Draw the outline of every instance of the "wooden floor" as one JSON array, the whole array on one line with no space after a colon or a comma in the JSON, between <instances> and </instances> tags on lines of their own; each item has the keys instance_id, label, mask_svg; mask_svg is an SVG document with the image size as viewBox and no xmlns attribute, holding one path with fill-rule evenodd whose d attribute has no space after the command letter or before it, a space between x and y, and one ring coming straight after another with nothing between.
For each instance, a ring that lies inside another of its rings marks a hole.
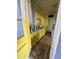
<instances>
[{"instance_id":1,"label":"wooden floor","mask_svg":"<svg viewBox=\"0 0 79 59\"><path fill-rule=\"evenodd\" d=\"M32 49L30 55L30 59L49 59L50 45L51 47L52 38L47 34L45 34L41 39Z\"/></svg>"}]
</instances>

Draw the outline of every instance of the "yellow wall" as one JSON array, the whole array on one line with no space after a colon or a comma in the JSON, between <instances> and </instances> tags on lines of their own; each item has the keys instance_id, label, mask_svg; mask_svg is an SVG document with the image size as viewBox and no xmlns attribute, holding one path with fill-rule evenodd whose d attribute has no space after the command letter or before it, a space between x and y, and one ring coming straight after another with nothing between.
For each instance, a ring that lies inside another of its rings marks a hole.
<instances>
[{"instance_id":1,"label":"yellow wall","mask_svg":"<svg viewBox=\"0 0 79 59\"><path fill-rule=\"evenodd\" d=\"M40 10L41 13L37 12L37 17L40 18L41 22L41 25L45 27L45 31L47 31L48 27L48 20L47 15L44 15L43 17L42 13L44 13Z\"/></svg>"},{"instance_id":2,"label":"yellow wall","mask_svg":"<svg viewBox=\"0 0 79 59\"><path fill-rule=\"evenodd\" d=\"M32 0L32 5L35 9L34 8L36 15L37 20L36 18L37 23L41 23L39 24L43 26L43 28L38 30L35 32L31 33L31 40L32 48L34 46L36 42L40 40L45 33L48 25L48 20L47 16L43 10ZM38 21L39 20L41 21Z\"/></svg>"},{"instance_id":3,"label":"yellow wall","mask_svg":"<svg viewBox=\"0 0 79 59\"><path fill-rule=\"evenodd\" d=\"M43 15L44 12L42 10L38 10L36 11L37 13L37 18L40 18L41 22L41 25L46 26L47 26L48 20L47 22L48 18L47 20L47 15Z\"/></svg>"},{"instance_id":4,"label":"yellow wall","mask_svg":"<svg viewBox=\"0 0 79 59\"><path fill-rule=\"evenodd\" d=\"M33 0L32 1L32 7L36 8L34 9L36 14L37 20L39 17L41 21L41 25L46 26L48 26L48 16L44 10Z\"/></svg>"}]
</instances>

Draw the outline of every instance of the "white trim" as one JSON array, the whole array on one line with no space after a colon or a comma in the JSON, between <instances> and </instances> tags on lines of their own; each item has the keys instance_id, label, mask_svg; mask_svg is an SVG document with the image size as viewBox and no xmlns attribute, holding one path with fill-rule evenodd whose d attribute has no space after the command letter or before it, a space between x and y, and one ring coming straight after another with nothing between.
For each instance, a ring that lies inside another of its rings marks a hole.
<instances>
[{"instance_id":1,"label":"white trim","mask_svg":"<svg viewBox=\"0 0 79 59\"><path fill-rule=\"evenodd\" d=\"M50 58L48 59L54 59L55 58L56 50L58 43L61 30L61 17L60 19L61 15L61 11L60 8L61 10L60 6L59 4L59 6L57 18L55 29L54 36L52 41L52 45L50 51Z\"/></svg>"}]
</instances>

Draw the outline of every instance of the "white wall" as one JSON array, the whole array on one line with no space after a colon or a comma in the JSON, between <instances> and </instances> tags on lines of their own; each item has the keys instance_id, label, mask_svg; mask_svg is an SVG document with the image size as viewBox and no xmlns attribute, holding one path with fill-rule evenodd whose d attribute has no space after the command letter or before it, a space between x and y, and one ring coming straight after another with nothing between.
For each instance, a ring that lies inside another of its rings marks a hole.
<instances>
[{"instance_id":1,"label":"white wall","mask_svg":"<svg viewBox=\"0 0 79 59\"><path fill-rule=\"evenodd\" d=\"M60 19L61 15L61 10L60 9L61 9L59 5L59 9L58 11L56 24L55 28L54 37L53 38L51 47L50 52L50 59L54 59L55 58L56 50L58 43L61 31L61 17Z\"/></svg>"},{"instance_id":2,"label":"white wall","mask_svg":"<svg viewBox=\"0 0 79 59\"><path fill-rule=\"evenodd\" d=\"M53 24L57 23L56 22L56 14L54 14L54 17L48 18L48 31L51 32L52 32ZM53 28L53 30L54 30L54 29Z\"/></svg>"},{"instance_id":3,"label":"white wall","mask_svg":"<svg viewBox=\"0 0 79 59\"><path fill-rule=\"evenodd\" d=\"M49 18L48 21L48 31L52 32L53 23L54 25L55 23L55 18Z\"/></svg>"}]
</instances>

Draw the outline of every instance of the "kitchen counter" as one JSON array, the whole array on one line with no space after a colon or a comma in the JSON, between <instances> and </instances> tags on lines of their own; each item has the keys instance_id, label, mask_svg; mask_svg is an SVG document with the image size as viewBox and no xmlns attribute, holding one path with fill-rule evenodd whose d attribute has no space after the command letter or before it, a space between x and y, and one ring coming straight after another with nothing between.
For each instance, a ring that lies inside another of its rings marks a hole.
<instances>
[{"instance_id":1,"label":"kitchen counter","mask_svg":"<svg viewBox=\"0 0 79 59\"><path fill-rule=\"evenodd\" d=\"M42 28L42 29L35 31L37 32L32 32L31 35L31 41L32 47L40 40L45 33L45 28Z\"/></svg>"}]
</instances>

